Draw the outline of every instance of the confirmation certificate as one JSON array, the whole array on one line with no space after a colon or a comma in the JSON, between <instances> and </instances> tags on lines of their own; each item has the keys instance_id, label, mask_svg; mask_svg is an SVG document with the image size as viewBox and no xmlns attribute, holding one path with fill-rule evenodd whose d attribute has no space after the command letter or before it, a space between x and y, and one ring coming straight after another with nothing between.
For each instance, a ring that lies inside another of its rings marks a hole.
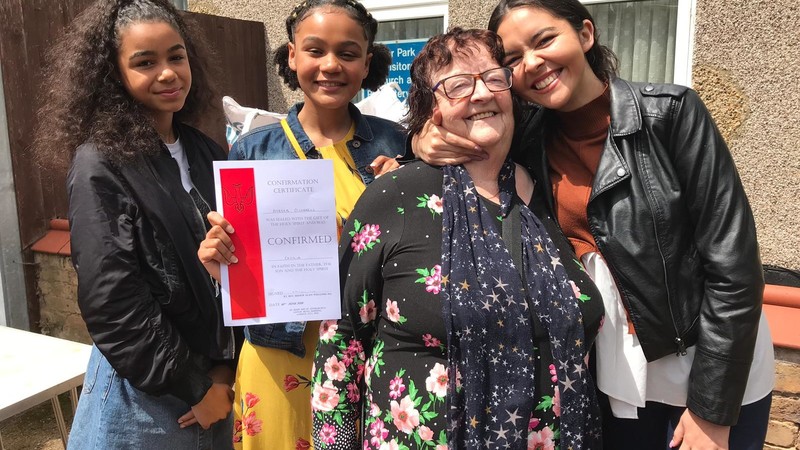
<instances>
[{"instance_id":1,"label":"confirmation certificate","mask_svg":"<svg viewBox=\"0 0 800 450\"><path fill-rule=\"evenodd\" d=\"M217 210L231 223L235 231L231 236L238 262L229 266L221 265L221 275L224 321L227 326L333 319L341 318L337 243L337 229L332 161L327 160L274 160L270 161L214 161Z\"/></svg>"}]
</instances>

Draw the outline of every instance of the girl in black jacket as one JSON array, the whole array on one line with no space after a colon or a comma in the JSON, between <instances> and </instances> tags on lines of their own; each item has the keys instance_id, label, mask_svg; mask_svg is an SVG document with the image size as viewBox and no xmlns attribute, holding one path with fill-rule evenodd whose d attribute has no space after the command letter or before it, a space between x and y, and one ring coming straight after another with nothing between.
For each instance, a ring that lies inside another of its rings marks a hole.
<instances>
[{"instance_id":1,"label":"girl in black jacket","mask_svg":"<svg viewBox=\"0 0 800 450\"><path fill-rule=\"evenodd\" d=\"M512 90L520 99L540 106L521 121L515 140L518 160L529 166L538 182L537 192L549 206L603 295L607 315L597 341L597 386L606 396L604 443L606 449L761 449L766 433L774 374L771 340L761 309L763 281L753 216L730 153L707 110L695 92L682 86L632 83L616 78L616 57L598 42L593 18L578 0L501 0L490 17L489 28L502 36L507 65L514 70ZM433 125L420 148L436 147L439 160L459 162L465 153L476 154L473 144Z\"/></svg>"},{"instance_id":2,"label":"girl in black jacket","mask_svg":"<svg viewBox=\"0 0 800 450\"><path fill-rule=\"evenodd\" d=\"M168 0L99 0L81 14L51 52L51 66L45 81L45 106L40 110L37 146L41 155L72 160L67 180L72 257L78 277L78 303L94 345L69 442L70 448L174 448L230 448L233 430L230 422L233 345L229 329L224 328L214 288L195 254L206 231L205 214L214 207L212 160L225 158L224 152L204 134L182 122L198 118L211 99L202 61L185 22Z\"/></svg>"}]
</instances>

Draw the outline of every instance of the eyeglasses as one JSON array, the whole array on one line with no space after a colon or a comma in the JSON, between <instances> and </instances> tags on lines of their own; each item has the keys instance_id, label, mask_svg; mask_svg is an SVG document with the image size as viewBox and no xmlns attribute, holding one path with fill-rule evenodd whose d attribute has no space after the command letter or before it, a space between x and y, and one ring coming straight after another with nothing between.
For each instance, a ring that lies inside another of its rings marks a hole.
<instances>
[{"instance_id":1,"label":"eyeglasses","mask_svg":"<svg viewBox=\"0 0 800 450\"><path fill-rule=\"evenodd\" d=\"M494 92L498 92L510 89L512 85L512 70L506 67L497 67L478 74L459 74L450 76L439 81L433 86L432 91L434 92L441 86L445 95L450 99L454 100L464 98L472 95L474 91L477 79L481 79L489 91Z\"/></svg>"}]
</instances>

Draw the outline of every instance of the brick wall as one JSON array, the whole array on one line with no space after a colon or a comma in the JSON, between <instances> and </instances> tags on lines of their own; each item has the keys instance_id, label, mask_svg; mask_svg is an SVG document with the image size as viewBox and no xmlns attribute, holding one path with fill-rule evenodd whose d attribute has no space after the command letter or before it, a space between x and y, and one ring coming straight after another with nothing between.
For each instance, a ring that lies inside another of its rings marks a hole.
<instances>
[{"instance_id":1,"label":"brick wall","mask_svg":"<svg viewBox=\"0 0 800 450\"><path fill-rule=\"evenodd\" d=\"M800 350L795 350L776 348L776 385L774 390L770 421L765 449L774 450L793 450L800 449Z\"/></svg>"}]
</instances>

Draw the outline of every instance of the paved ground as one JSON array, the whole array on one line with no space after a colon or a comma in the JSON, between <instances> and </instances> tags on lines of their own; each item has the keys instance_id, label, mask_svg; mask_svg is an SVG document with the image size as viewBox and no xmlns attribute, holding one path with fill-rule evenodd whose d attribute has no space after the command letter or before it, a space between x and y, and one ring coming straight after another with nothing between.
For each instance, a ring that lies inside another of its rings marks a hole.
<instances>
[{"instance_id":1,"label":"paved ground","mask_svg":"<svg viewBox=\"0 0 800 450\"><path fill-rule=\"evenodd\" d=\"M4 421L0 422L0 434L2 438L3 445L6 450L62 450L63 447L58 429L56 425L50 400ZM72 413L68 394L60 395L60 400L68 428L72 420Z\"/></svg>"}]
</instances>

